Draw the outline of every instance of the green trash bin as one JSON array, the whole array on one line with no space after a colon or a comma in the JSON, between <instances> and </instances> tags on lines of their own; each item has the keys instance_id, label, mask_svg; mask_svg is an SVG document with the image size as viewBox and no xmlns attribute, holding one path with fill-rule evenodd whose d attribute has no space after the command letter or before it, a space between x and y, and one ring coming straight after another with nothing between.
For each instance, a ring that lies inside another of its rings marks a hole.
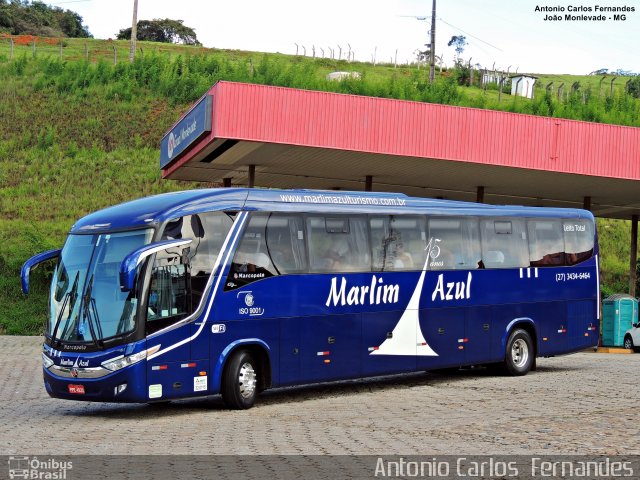
<instances>
[{"instance_id":1,"label":"green trash bin","mask_svg":"<svg viewBox=\"0 0 640 480\"><path fill-rule=\"evenodd\" d=\"M638 322L638 300L631 296L626 294L614 294L607 298L603 302L602 339L603 346L615 347L619 347L623 346L624 336L625 332L632 327L632 324Z\"/></svg>"}]
</instances>

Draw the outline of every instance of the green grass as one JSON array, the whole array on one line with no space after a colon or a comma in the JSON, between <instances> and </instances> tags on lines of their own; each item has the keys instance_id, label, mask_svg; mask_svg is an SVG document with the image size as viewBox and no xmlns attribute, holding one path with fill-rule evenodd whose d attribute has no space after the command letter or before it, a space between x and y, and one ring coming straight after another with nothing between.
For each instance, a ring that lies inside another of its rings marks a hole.
<instances>
[{"instance_id":1,"label":"green grass","mask_svg":"<svg viewBox=\"0 0 640 480\"><path fill-rule=\"evenodd\" d=\"M61 60L58 46L38 43L34 59L30 45L16 45L11 60L8 41L0 38L0 187L0 242L0 301L4 307L0 319L0 334L40 334L45 321L50 265L35 270L32 277L32 294L26 299L19 289L19 268L33 253L60 246L73 222L87 213L120 202L157 193L199 186L195 182L182 183L160 180L158 144L165 130L217 80L229 80L468 106L586 119L640 126L640 102L618 91L611 97L593 94L595 77L579 78L585 89L591 84L589 99L578 92L562 102L540 90L533 101L503 94L499 102L497 90L458 86L455 71L443 72L433 86L427 83L424 69L310 58L252 52L230 51L140 42L143 52L132 65L127 60L129 43L65 38ZM602 250L603 292L627 291L629 223L603 219L599 222ZM361 71L363 79L329 83L324 77L333 70ZM113 65L113 45L117 49L118 63ZM89 62L84 57L85 42L89 50Z\"/></svg>"}]
</instances>

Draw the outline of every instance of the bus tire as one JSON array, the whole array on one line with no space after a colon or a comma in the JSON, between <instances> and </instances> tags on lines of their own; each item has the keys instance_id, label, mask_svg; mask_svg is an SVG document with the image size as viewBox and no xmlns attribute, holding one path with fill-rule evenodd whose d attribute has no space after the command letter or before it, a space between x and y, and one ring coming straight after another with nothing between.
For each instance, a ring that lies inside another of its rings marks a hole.
<instances>
[{"instance_id":1,"label":"bus tire","mask_svg":"<svg viewBox=\"0 0 640 480\"><path fill-rule=\"evenodd\" d=\"M503 364L503 371L507 374L513 376L519 376L526 375L531 369L534 362L535 352L530 334L526 331L522 329L515 329L510 335L506 347L505 358Z\"/></svg>"},{"instance_id":2,"label":"bus tire","mask_svg":"<svg viewBox=\"0 0 640 480\"><path fill-rule=\"evenodd\" d=\"M253 407L258 391L257 364L251 354L245 350L241 350L234 353L228 361L224 371L221 388L221 392L224 403L228 408L235 409L247 409Z\"/></svg>"}]
</instances>

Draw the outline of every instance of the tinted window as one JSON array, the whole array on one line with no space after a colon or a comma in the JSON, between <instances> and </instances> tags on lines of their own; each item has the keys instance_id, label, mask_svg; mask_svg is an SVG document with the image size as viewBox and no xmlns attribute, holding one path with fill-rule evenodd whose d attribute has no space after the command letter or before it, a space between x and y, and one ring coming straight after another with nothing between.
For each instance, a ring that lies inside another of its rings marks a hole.
<instances>
[{"instance_id":1,"label":"tinted window","mask_svg":"<svg viewBox=\"0 0 640 480\"><path fill-rule=\"evenodd\" d=\"M546 219L533 219L528 221L530 266L559 266L564 265L564 244L562 223L560 220Z\"/></svg>"},{"instance_id":2,"label":"tinted window","mask_svg":"<svg viewBox=\"0 0 640 480\"><path fill-rule=\"evenodd\" d=\"M371 267L366 218L360 217L330 216L309 216L306 221L307 236L308 240L310 270L317 272L339 272L370 271Z\"/></svg>"},{"instance_id":3,"label":"tinted window","mask_svg":"<svg viewBox=\"0 0 640 480\"><path fill-rule=\"evenodd\" d=\"M431 257L428 268L432 270L449 269L476 269L481 267L480 245L478 223L477 218L431 218L429 220L429 238L432 242Z\"/></svg>"},{"instance_id":4,"label":"tinted window","mask_svg":"<svg viewBox=\"0 0 640 480\"><path fill-rule=\"evenodd\" d=\"M226 284L226 289L240 287L254 281L270 277L278 274L269 254L269 247L267 241L267 225L269 218L269 214L252 214L247 226L246 227L233 259Z\"/></svg>"},{"instance_id":5,"label":"tinted window","mask_svg":"<svg viewBox=\"0 0 640 480\"><path fill-rule=\"evenodd\" d=\"M271 214L267 222L266 235L266 244L273 266L278 274L297 273L305 272L307 268L304 229L302 218L298 216Z\"/></svg>"},{"instance_id":6,"label":"tinted window","mask_svg":"<svg viewBox=\"0 0 640 480\"><path fill-rule=\"evenodd\" d=\"M207 212L178 218L167 223L162 236L162 240L181 239L192 239L191 243L183 247L172 248L158 252L155 257L151 277L147 309L148 331L155 331L193 313L201 302L215 264L225 239L233 222L232 218L224 212Z\"/></svg>"},{"instance_id":7,"label":"tinted window","mask_svg":"<svg viewBox=\"0 0 640 480\"><path fill-rule=\"evenodd\" d=\"M482 251L482 263L485 268L501 268L524 267L529 266L529 256L525 220L514 217L513 219L484 219L480 221L481 227Z\"/></svg>"},{"instance_id":8,"label":"tinted window","mask_svg":"<svg viewBox=\"0 0 640 480\"><path fill-rule=\"evenodd\" d=\"M595 232L593 223L589 220L565 220L563 223L563 229L566 255L565 256L567 265L572 265L583 261L589 258L593 255L594 241Z\"/></svg>"},{"instance_id":9,"label":"tinted window","mask_svg":"<svg viewBox=\"0 0 640 480\"><path fill-rule=\"evenodd\" d=\"M374 217L370 219L371 239L371 246L373 257L373 269L377 271L402 270L419 270L423 268L426 253L425 249L426 241L426 223L424 217L414 216L386 216L384 217Z\"/></svg>"}]
</instances>

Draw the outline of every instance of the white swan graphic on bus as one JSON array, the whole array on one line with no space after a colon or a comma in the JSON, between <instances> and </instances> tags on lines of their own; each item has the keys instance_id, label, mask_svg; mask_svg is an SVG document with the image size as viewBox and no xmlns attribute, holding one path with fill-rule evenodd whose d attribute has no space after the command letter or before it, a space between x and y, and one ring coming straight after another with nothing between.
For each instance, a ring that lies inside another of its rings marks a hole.
<instances>
[{"instance_id":1,"label":"white swan graphic on bus","mask_svg":"<svg viewBox=\"0 0 640 480\"><path fill-rule=\"evenodd\" d=\"M379 346L370 348L370 355L439 356L429 345L421 332L419 308L426 271L430 261L438 257L440 249L437 243L439 239L431 238L426 248L427 253L425 262L415 289L404 312L393 330L392 335ZM454 297L450 292L455 288L455 299L464 298L469 298L472 275L469 271L466 282L445 283L443 274L440 274L432 296L432 302L438 296L442 300L450 300Z\"/></svg>"}]
</instances>

